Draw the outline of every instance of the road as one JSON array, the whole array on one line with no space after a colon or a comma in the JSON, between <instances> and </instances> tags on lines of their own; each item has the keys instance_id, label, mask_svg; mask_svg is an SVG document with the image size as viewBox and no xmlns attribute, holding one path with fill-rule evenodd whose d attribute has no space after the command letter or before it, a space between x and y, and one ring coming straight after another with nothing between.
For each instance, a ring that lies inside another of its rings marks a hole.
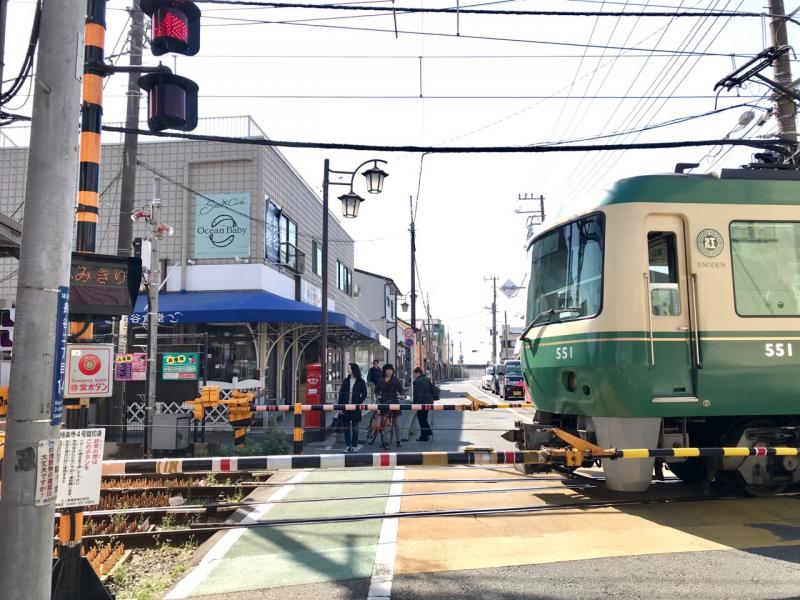
<instances>
[{"instance_id":1,"label":"road","mask_svg":"<svg viewBox=\"0 0 800 600\"><path fill-rule=\"evenodd\" d=\"M215 538L201 548L196 565L166 598L202 598L206 600L351 599L552 599L627 598L670 599L785 598L800 597L800 505L796 496L725 500L699 498L701 491L676 480L653 485L645 495L622 495L608 492L595 477L568 479L554 473L525 478L510 467L411 468L281 472L272 479L286 485L257 492L250 522L295 518L296 524L233 530ZM523 408L518 416L507 411L438 412L433 449L454 449L471 444L505 448L498 431L531 414ZM523 508L517 513L420 517L417 511L514 508ZM361 518L337 523L308 523L313 518L351 515ZM480 393L475 388L462 384L448 387L449 394ZM689 501L618 504L622 500L685 499ZM615 501L614 506L576 507L575 503Z\"/></svg>"}]
</instances>

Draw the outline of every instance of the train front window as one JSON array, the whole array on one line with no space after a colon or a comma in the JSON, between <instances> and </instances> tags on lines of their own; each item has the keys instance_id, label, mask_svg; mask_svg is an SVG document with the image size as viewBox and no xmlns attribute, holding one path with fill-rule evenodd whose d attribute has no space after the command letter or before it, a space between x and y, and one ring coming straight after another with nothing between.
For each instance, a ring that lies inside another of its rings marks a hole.
<instances>
[{"instance_id":1,"label":"train front window","mask_svg":"<svg viewBox=\"0 0 800 600\"><path fill-rule=\"evenodd\" d=\"M736 311L740 316L800 316L800 222L739 222L730 223L730 236Z\"/></svg>"},{"instance_id":2,"label":"train front window","mask_svg":"<svg viewBox=\"0 0 800 600\"><path fill-rule=\"evenodd\" d=\"M600 312L602 301L602 288L604 233L604 218L602 214L596 214L564 225L546 234L532 244L532 271L529 289L528 323L547 311L561 311L557 318L562 321L595 316Z\"/></svg>"}]
</instances>

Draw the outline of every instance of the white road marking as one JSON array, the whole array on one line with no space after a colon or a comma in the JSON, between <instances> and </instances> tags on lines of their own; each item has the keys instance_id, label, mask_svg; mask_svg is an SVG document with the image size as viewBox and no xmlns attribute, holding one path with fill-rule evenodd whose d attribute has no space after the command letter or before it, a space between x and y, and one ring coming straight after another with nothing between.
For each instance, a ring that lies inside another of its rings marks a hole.
<instances>
[{"instance_id":1,"label":"white road marking","mask_svg":"<svg viewBox=\"0 0 800 600\"><path fill-rule=\"evenodd\" d=\"M238 528L227 531L220 541L206 554L198 565L191 571L165 596L163 600L180 600L188 597L192 592L210 573L230 549L241 537L247 528ZM300 482L309 475L309 471L304 471L297 474L281 487L270 497L268 502L257 505L240 523L254 523L260 519L275 505L270 502L284 499L294 488L294 484Z\"/></svg>"},{"instance_id":2,"label":"white road marking","mask_svg":"<svg viewBox=\"0 0 800 600\"><path fill-rule=\"evenodd\" d=\"M397 540L399 519L396 517L383 519L382 523L373 566L373 572L368 593L367 600L388 600L391 596L394 570L397 548ZM400 513L404 473L404 467L399 467L394 471L385 510L385 515L396 514Z\"/></svg>"}]
</instances>

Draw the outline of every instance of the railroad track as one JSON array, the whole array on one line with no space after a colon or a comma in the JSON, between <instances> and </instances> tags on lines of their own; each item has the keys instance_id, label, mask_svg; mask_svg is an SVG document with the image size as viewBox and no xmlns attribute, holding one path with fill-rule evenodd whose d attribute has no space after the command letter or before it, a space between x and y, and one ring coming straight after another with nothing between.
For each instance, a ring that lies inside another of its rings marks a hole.
<instances>
[{"instance_id":1,"label":"railroad track","mask_svg":"<svg viewBox=\"0 0 800 600\"><path fill-rule=\"evenodd\" d=\"M188 540L203 541L218 532L240 528L252 529L285 526L315 525L385 519L385 514L381 512L358 515L344 515L291 519L272 519L250 523L212 522L186 521L182 527L149 530L106 535L88 535L83 538L88 543L122 543L128 548L149 547L158 542L181 543ZM427 518L497 516L517 514L544 514L552 512L575 510L601 510L607 508L623 508L649 505L743 500L742 496L724 495L693 495L664 496L628 499L597 499L586 498L565 502L484 508L403 511L396 514L396 518ZM360 495L298 499L284 499L270 502L276 504L291 504L338 501L358 501L363 499L455 495L472 495L492 493L547 492L564 488L579 491L601 488L589 482L575 483L564 477L520 478L530 484L545 482L559 482L552 485L533 485L483 489L445 490L378 495ZM172 514L197 514L205 511L207 519L216 519L240 509L246 509L265 502L241 501L182 507L164 507L135 511L105 511L104 516L110 517L116 514L162 516ZM432 481L443 483L508 483L510 479L441 479ZM345 482L325 482L324 484L363 483L359 481ZM433 480L406 480L424 483L429 483ZM599 478L588 476L589 481L595 481ZM783 494L794 498L799 494Z\"/></svg>"}]
</instances>

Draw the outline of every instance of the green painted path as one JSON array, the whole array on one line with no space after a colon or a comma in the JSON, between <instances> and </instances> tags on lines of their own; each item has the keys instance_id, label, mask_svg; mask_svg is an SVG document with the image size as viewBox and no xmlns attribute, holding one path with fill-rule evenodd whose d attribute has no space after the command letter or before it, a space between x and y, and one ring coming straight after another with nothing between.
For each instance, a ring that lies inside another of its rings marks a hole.
<instances>
[{"instance_id":1,"label":"green painted path","mask_svg":"<svg viewBox=\"0 0 800 600\"><path fill-rule=\"evenodd\" d=\"M167 599L175 599L331 581L370 578L382 520L356 522L310 525L282 526L231 531L211 550L196 568L167 595ZM334 500L311 503L274 504L258 520L311 518L335 515L354 515L385 512L386 498L377 497L363 500ZM347 479L374 482L369 484L333 485L297 485L283 496L278 488L275 494L290 499L383 495L389 492L392 470L363 470L347 470ZM342 480L342 472L316 471L306 473L302 483Z\"/></svg>"}]
</instances>

